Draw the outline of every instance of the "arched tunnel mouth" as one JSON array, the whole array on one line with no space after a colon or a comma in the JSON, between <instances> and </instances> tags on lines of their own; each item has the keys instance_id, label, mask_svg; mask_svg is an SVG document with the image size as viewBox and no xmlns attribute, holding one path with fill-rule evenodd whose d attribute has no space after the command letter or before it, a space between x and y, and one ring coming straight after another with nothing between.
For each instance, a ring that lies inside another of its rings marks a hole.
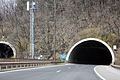
<instances>
[{"instance_id":1,"label":"arched tunnel mouth","mask_svg":"<svg viewBox=\"0 0 120 80\"><path fill-rule=\"evenodd\" d=\"M113 61L113 56L111 52L107 46L101 42L94 40L87 40L85 41L84 41L80 43L73 48L70 53L68 62L72 63L83 64L87 64L102 65L110 65Z\"/></svg>"},{"instance_id":2,"label":"arched tunnel mouth","mask_svg":"<svg viewBox=\"0 0 120 80\"><path fill-rule=\"evenodd\" d=\"M11 58L15 56L14 53L13 49L12 49L10 45L9 47L9 45L4 43L0 43L0 58Z\"/></svg>"}]
</instances>

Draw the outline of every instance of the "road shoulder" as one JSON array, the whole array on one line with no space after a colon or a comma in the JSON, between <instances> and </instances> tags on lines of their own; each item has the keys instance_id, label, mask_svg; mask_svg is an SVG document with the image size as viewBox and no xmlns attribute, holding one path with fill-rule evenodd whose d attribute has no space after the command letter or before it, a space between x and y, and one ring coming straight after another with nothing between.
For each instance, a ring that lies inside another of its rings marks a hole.
<instances>
[{"instance_id":1,"label":"road shoulder","mask_svg":"<svg viewBox=\"0 0 120 80\"><path fill-rule=\"evenodd\" d=\"M119 78L120 74L120 70L114 68L110 66L106 66L100 65L102 66L96 66L94 69L94 70L99 77L104 80L120 80L120 76Z\"/></svg>"}]
</instances>

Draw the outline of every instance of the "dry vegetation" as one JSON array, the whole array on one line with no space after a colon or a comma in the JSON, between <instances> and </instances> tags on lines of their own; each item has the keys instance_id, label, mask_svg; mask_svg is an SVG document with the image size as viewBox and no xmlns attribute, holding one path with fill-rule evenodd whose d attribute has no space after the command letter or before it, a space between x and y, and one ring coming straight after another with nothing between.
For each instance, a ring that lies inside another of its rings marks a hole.
<instances>
[{"instance_id":1,"label":"dry vegetation","mask_svg":"<svg viewBox=\"0 0 120 80\"><path fill-rule=\"evenodd\" d=\"M54 0L35 0L37 4L35 12L35 27L34 25L35 33L35 55L37 56L41 54L45 54L49 55L48 58L52 57L54 52L54 36L55 36L54 32L55 28L54 26L56 25L56 52L59 53L67 53L71 46L80 40L85 38L92 37L98 38L103 40L109 44L111 46L114 44L120 45L120 0L56 0L56 3L54 3ZM17 57L19 58L23 58L23 56L28 56L29 54L29 26L29 13L26 9L26 1L29 1L27 0L13 0L10 2L5 2L5 0L0 0L0 11L0 37L1 39L3 35L4 36L4 40L10 42L16 48L17 52Z\"/></svg>"}]
</instances>

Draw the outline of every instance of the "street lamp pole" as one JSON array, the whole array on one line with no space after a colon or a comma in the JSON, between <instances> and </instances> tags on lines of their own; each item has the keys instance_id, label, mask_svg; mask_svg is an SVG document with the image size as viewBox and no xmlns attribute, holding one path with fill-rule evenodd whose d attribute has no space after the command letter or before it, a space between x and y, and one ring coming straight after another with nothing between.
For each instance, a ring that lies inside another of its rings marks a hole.
<instances>
[{"instance_id":1,"label":"street lamp pole","mask_svg":"<svg viewBox=\"0 0 120 80\"><path fill-rule=\"evenodd\" d=\"M54 61L56 61L56 0L54 0Z\"/></svg>"},{"instance_id":2,"label":"street lamp pole","mask_svg":"<svg viewBox=\"0 0 120 80\"><path fill-rule=\"evenodd\" d=\"M29 10L30 14L30 53L32 57L33 60L34 56L34 14L35 6L35 2L32 1L32 4L30 10L29 9L29 2L27 2L27 10Z\"/></svg>"}]
</instances>

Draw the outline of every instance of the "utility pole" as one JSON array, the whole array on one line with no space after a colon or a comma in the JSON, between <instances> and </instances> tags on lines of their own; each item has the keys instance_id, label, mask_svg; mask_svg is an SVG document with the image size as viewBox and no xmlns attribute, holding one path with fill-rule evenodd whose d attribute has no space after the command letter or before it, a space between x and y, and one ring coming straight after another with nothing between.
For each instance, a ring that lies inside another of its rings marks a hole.
<instances>
[{"instance_id":1,"label":"utility pole","mask_svg":"<svg viewBox=\"0 0 120 80\"><path fill-rule=\"evenodd\" d=\"M54 61L56 61L56 0L54 0Z\"/></svg>"},{"instance_id":2,"label":"utility pole","mask_svg":"<svg viewBox=\"0 0 120 80\"><path fill-rule=\"evenodd\" d=\"M33 60L34 58L34 14L35 6L35 2L33 2L33 0L32 1L32 2L30 10L29 9L29 2L27 2L27 9L30 13L30 53L32 57Z\"/></svg>"}]
</instances>

